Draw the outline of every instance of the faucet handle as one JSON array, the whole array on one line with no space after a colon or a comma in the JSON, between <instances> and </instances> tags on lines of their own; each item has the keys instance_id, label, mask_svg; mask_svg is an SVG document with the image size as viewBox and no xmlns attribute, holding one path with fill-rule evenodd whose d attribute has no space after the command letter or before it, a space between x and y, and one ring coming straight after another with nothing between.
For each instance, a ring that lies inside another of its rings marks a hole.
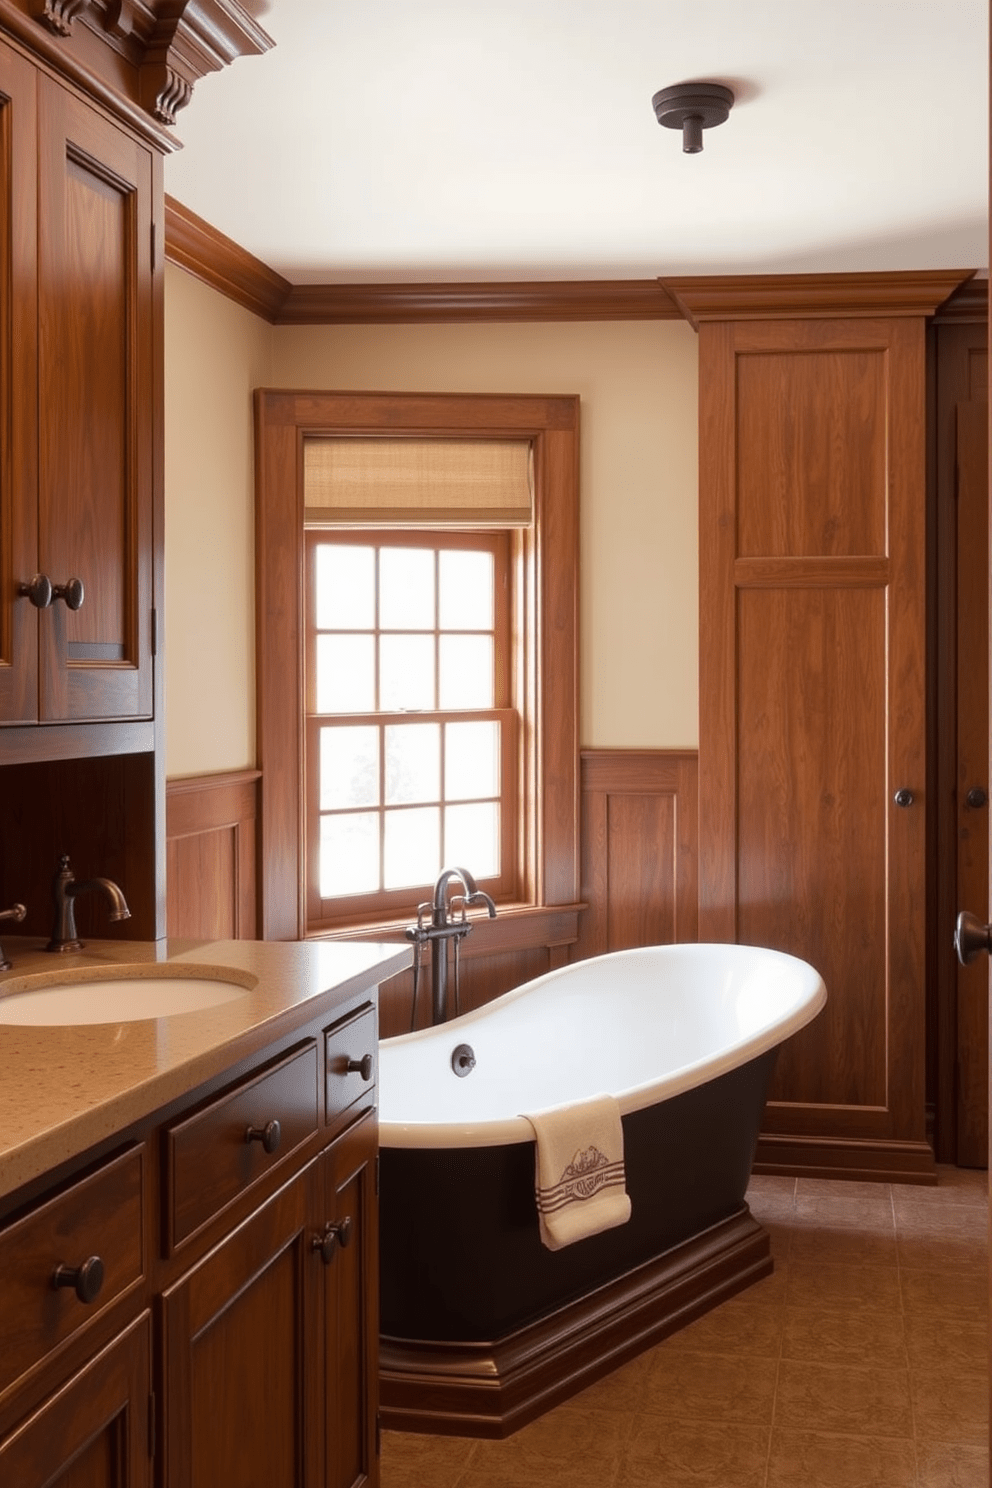
<instances>
[{"instance_id":1,"label":"faucet handle","mask_svg":"<svg viewBox=\"0 0 992 1488\"><path fill-rule=\"evenodd\" d=\"M23 921L27 913L26 908L21 902L15 902L11 907L0 912L0 922L9 920L17 922ZM12 963L5 955L0 946L0 971L6 971L12 969Z\"/></svg>"}]
</instances>

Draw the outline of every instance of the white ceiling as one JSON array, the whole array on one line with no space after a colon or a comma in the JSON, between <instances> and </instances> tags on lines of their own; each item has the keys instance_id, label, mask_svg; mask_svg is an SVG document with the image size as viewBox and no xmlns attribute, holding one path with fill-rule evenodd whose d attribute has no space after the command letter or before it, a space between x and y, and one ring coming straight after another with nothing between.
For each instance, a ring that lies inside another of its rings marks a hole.
<instances>
[{"instance_id":1,"label":"white ceiling","mask_svg":"<svg viewBox=\"0 0 992 1488\"><path fill-rule=\"evenodd\" d=\"M666 274L880 270L988 265L988 0L412 0L241 0L276 42L273 50L201 80L177 127L185 148L166 162L166 191L295 283L649 277ZM653 92L686 79L723 82L738 96L727 124L706 131L701 155L683 155L679 133L658 127L651 105Z\"/></svg>"}]
</instances>

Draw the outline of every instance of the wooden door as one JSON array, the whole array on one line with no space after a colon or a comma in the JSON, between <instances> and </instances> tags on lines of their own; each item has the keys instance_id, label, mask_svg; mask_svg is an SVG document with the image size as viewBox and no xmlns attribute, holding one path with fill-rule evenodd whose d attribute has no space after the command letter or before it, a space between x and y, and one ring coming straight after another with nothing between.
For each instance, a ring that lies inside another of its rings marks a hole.
<instances>
[{"instance_id":1,"label":"wooden door","mask_svg":"<svg viewBox=\"0 0 992 1488\"><path fill-rule=\"evenodd\" d=\"M36 72L17 52L0 43L0 328L0 722L25 723L37 721L38 699L37 612L17 588L32 579L37 565L36 285L35 266L36 195Z\"/></svg>"},{"instance_id":2,"label":"wooden door","mask_svg":"<svg viewBox=\"0 0 992 1488\"><path fill-rule=\"evenodd\" d=\"M81 609L58 601L40 615L42 721L68 721L150 716L152 711L152 333L152 155L147 149L53 81L41 79L38 241L39 303L39 566L57 586L77 577L85 590Z\"/></svg>"},{"instance_id":3,"label":"wooden door","mask_svg":"<svg viewBox=\"0 0 992 1488\"><path fill-rule=\"evenodd\" d=\"M754 943L794 952L820 969L829 992L826 1010L782 1049L770 1096L758 1161L822 1171L909 1175L933 1168L925 1133L924 1052L925 787L925 444L924 321L915 315L897 319L806 319L707 323L700 330L701 697L700 704L700 938Z\"/></svg>"},{"instance_id":4,"label":"wooden door","mask_svg":"<svg viewBox=\"0 0 992 1488\"><path fill-rule=\"evenodd\" d=\"M152 1480L150 1425L150 1327L147 1313L66 1383L0 1445L0 1483L16 1488L148 1488Z\"/></svg>"},{"instance_id":5,"label":"wooden door","mask_svg":"<svg viewBox=\"0 0 992 1488\"><path fill-rule=\"evenodd\" d=\"M989 565L988 404L962 401L957 407L957 769L956 792L957 834L957 901L961 907L986 905L989 897L989 679ZM983 958L967 966L956 963L957 1018L956 1161L963 1166L986 1167L988 1159L988 968Z\"/></svg>"},{"instance_id":6,"label":"wooden door","mask_svg":"<svg viewBox=\"0 0 992 1488\"><path fill-rule=\"evenodd\" d=\"M327 1370L327 1453L326 1488L375 1488L378 1482L378 1460L376 1448L376 1408L378 1393L378 1204L375 1181L377 1125L375 1112L369 1112L337 1139L325 1155L326 1207L330 1220L349 1243L336 1246L324 1271L327 1290L325 1311Z\"/></svg>"},{"instance_id":7,"label":"wooden door","mask_svg":"<svg viewBox=\"0 0 992 1488\"><path fill-rule=\"evenodd\" d=\"M163 1481L170 1488L296 1488L321 1482L325 1385L320 1317L322 1266L311 1245L323 1226L322 1171L315 1160L200 1262L164 1296L165 1389L168 1403Z\"/></svg>"}]
</instances>

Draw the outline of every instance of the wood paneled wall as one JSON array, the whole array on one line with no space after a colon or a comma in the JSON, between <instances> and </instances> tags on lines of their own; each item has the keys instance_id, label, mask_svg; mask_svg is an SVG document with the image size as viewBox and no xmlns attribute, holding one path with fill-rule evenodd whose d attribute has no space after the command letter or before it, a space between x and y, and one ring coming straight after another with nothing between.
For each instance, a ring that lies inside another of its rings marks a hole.
<instances>
[{"instance_id":1,"label":"wood paneled wall","mask_svg":"<svg viewBox=\"0 0 992 1488\"><path fill-rule=\"evenodd\" d=\"M257 932L256 824L259 770L248 770L174 780L167 783L166 831L167 853L167 924L169 937L208 939L256 938Z\"/></svg>"},{"instance_id":2,"label":"wood paneled wall","mask_svg":"<svg viewBox=\"0 0 992 1488\"><path fill-rule=\"evenodd\" d=\"M586 907L570 960L638 946L696 940L698 923L698 772L696 751L632 750L585 750L581 757L581 895Z\"/></svg>"}]
</instances>

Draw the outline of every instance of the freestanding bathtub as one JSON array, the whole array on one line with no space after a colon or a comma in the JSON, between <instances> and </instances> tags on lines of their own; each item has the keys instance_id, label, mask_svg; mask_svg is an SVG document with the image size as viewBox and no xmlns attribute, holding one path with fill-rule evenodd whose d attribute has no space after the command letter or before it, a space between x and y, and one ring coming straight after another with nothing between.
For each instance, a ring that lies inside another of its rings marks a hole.
<instances>
[{"instance_id":1,"label":"freestanding bathtub","mask_svg":"<svg viewBox=\"0 0 992 1488\"><path fill-rule=\"evenodd\" d=\"M380 1119L381 1393L384 1424L400 1428L501 1436L772 1270L768 1241L744 1203L769 1079L778 1045L814 1017L827 998L821 976L807 963L776 951L737 945L683 944L608 954L546 974L451 1022L380 1044ZM603 1092L616 1096L622 1116L627 1185L633 1211L627 1224L553 1252L541 1245L534 1194L535 1156L532 1128L520 1113L583 1101Z\"/></svg>"}]
</instances>

